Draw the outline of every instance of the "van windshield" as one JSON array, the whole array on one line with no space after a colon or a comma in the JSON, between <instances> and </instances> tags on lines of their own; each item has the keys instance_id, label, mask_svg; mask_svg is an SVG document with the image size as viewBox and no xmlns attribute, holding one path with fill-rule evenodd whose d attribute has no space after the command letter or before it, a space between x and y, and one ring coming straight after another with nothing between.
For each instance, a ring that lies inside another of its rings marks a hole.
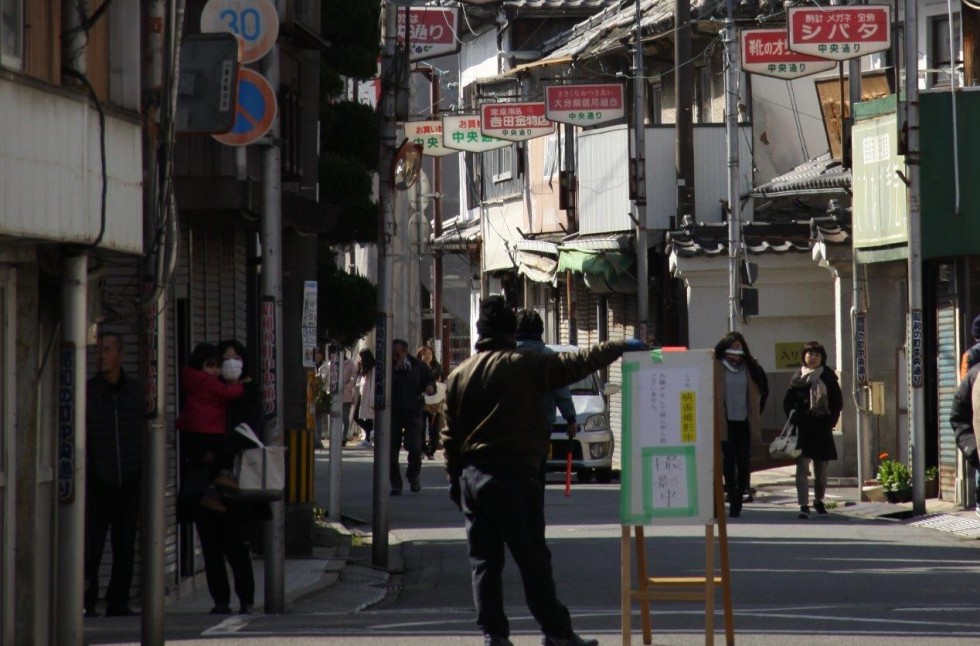
<instances>
[{"instance_id":1,"label":"van windshield","mask_svg":"<svg viewBox=\"0 0 980 646\"><path fill-rule=\"evenodd\" d=\"M586 394L588 395L599 394L593 374L573 383L568 386L571 394Z\"/></svg>"}]
</instances>

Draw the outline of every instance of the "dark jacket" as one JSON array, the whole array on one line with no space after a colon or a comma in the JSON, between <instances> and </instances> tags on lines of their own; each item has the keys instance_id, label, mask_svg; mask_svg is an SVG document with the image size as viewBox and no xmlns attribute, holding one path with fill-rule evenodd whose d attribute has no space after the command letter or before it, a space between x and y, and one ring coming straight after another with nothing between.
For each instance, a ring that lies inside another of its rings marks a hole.
<instances>
[{"instance_id":1,"label":"dark jacket","mask_svg":"<svg viewBox=\"0 0 980 646\"><path fill-rule=\"evenodd\" d=\"M816 460L837 460L837 455L832 432L839 419L843 406L843 396L836 373L829 366L825 366L820 376L827 390L829 415L810 415L810 386L801 380L802 370L797 370L784 397L783 408L787 415L795 411L793 420L799 430L799 446L804 456Z\"/></svg>"},{"instance_id":2,"label":"dark jacket","mask_svg":"<svg viewBox=\"0 0 980 646\"><path fill-rule=\"evenodd\" d=\"M571 383L610 364L624 353L625 341L603 343L577 353L559 353L549 354L528 350L520 350L504 341L485 343L482 338L477 345L478 353L470 357L453 371L447 384L447 426L442 433L447 470L452 477L458 477L463 467L469 464L480 466L507 466L526 469L529 474L534 474L548 453L550 434L542 401L547 392Z\"/></svg>"},{"instance_id":3,"label":"dark jacket","mask_svg":"<svg viewBox=\"0 0 980 646\"><path fill-rule=\"evenodd\" d=\"M544 400L544 407L546 422L550 429L553 423L557 421L555 414L556 407L566 424L576 422L577 418L574 402L570 390L566 385L546 393ZM536 351L553 354L556 350L550 349L541 339L525 338L517 338L517 348L525 348Z\"/></svg>"},{"instance_id":4,"label":"dark jacket","mask_svg":"<svg viewBox=\"0 0 980 646\"><path fill-rule=\"evenodd\" d=\"M409 363L408 367L394 366L392 372L391 401L392 415L399 416L421 416L424 402L423 393L428 386L434 386L434 379L430 370L422 361L411 355L406 355L406 359Z\"/></svg>"},{"instance_id":5,"label":"dark jacket","mask_svg":"<svg viewBox=\"0 0 980 646\"><path fill-rule=\"evenodd\" d=\"M949 420L954 434L957 445L963 453L966 460L975 468L980 468L980 457L978 453L976 436L974 430L974 416L972 396L977 377L980 372L980 364L971 367L966 376L960 383L952 404Z\"/></svg>"},{"instance_id":6,"label":"dark jacket","mask_svg":"<svg viewBox=\"0 0 980 646\"><path fill-rule=\"evenodd\" d=\"M143 388L140 382L121 371L119 380L115 385L111 384L99 373L87 381L86 424L87 476L89 483L121 487L126 487L138 484L141 478L143 441L145 430L145 402Z\"/></svg>"}]
</instances>

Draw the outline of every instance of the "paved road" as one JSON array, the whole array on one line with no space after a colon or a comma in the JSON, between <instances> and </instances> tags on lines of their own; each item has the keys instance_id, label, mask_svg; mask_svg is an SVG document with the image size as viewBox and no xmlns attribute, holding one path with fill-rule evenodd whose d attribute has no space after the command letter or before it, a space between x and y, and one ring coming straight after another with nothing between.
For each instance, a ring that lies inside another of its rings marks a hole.
<instances>
[{"instance_id":1,"label":"paved road","mask_svg":"<svg viewBox=\"0 0 980 646\"><path fill-rule=\"evenodd\" d=\"M760 490L760 495L729 528L736 638L738 644L980 644L980 555L976 541L895 521L861 519L842 512L798 521L795 507L784 504L786 490ZM390 511L392 575L381 603L356 611L357 587L385 586L379 577L339 584L293 604L288 615L235 618L219 623L207 617L168 618L168 643L276 644L433 645L482 643L474 623L462 519L448 499L441 462L425 462L422 475L423 492L392 499ZM600 638L602 644L621 644L620 629L618 485L575 485L570 498L556 479L547 491L548 532L561 598L571 609L578 632ZM648 556L653 574L693 576L704 571L704 527L647 527ZM703 644L703 604L655 602L653 608L654 644ZM344 456L343 515L353 519L371 519L371 451L347 448ZM512 565L505 572L505 592L516 646L539 644L539 634L525 607L519 579ZM376 572L371 568L369 547L355 547L345 576ZM317 499L327 501L327 453L318 454ZM118 641L101 632L98 643L126 643L134 634L119 623ZM633 643L640 644L638 608L634 608ZM720 608L716 614L716 643L723 643ZM344 591L353 589L353 606L345 607ZM350 521L354 529L369 531L371 527Z\"/></svg>"}]
</instances>

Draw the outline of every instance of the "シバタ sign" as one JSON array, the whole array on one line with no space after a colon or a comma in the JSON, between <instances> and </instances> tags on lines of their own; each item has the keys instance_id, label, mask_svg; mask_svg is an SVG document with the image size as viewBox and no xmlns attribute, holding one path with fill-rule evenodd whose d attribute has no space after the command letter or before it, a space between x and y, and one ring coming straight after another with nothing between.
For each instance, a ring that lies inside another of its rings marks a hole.
<instances>
[{"instance_id":1,"label":"\u30b7\u30d0\u30bf sign","mask_svg":"<svg viewBox=\"0 0 980 646\"><path fill-rule=\"evenodd\" d=\"M265 135L271 127L277 111L277 102L275 94L270 84L263 76L251 69L241 68L239 72L238 92L235 125L228 133L212 135L217 141L227 145L241 146L253 143Z\"/></svg>"},{"instance_id":2,"label":"\u30b7\u30d0\u30bf sign","mask_svg":"<svg viewBox=\"0 0 980 646\"><path fill-rule=\"evenodd\" d=\"M742 68L744 72L784 79L792 79L834 69L838 63L834 61L796 52L790 50L788 44L788 35L785 28L742 30L741 35L741 52Z\"/></svg>"},{"instance_id":3,"label":"\u30b7\u30d0\u30bf sign","mask_svg":"<svg viewBox=\"0 0 980 646\"><path fill-rule=\"evenodd\" d=\"M585 126L592 126L617 120L625 117L624 87L621 83L605 84L553 85L545 87L545 96L546 116L550 121Z\"/></svg>"},{"instance_id":4,"label":"\u30b7\u30d0\u30bf sign","mask_svg":"<svg viewBox=\"0 0 980 646\"><path fill-rule=\"evenodd\" d=\"M443 126L443 145L448 148L470 152L484 152L511 145L511 141L491 137L483 134L481 128L481 118L477 115L458 115L456 116L444 116L442 120Z\"/></svg>"},{"instance_id":5,"label":"\u30b7\u30d0\u30bf sign","mask_svg":"<svg viewBox=\"0 0 980 646\"><path fill-rule=\"evenodd\" d=\"M422 146L423 154L427 156L439 157L460 152L443 146L443 122L439 120L423 121L405 122L403 125L405 137Z\"/></svg>"},{"instance_id":6,"label":"\u30b7\u30d0\u30bf sign","mask_svg":"<svg viewBox=\"0 0 980 646\"><path fill-rule=\"evenodd\" d=\"M890 5L853 5L847 6L808 7L790 7L787 11L789 47L792 51L834 60L845 60L887 50L890 46Z\"/></svg>"},{"instance_id":7,"label":"\u30b7\u30d0\u30bf sign","mask_svg":"<svg viewBox=\"0 0 980 646\"><path fill-rule=\"evenodd\" d=\"M410 27L408 31L409 61L418 61L458 52L462 42L457 38L459 9L428 6L414 6L406 8L399 6L397 10L397 36L399 44L404 45L405 41L406 12Z\"/></svg>"},{"instance_id":8,"label":"\u30b7\u30d0\u30bf sign","mask_svg":"<svg viewBox=\"0 0 980 646\"><path fill-rule=\"evenodd\" d=\"M259 60L270 50L277 40L279 28L278 12L272 0L209 0L203 9L200 22L201 33L228 32L238 35L241 45L241 62L248 63Z\"/></svg>"},{"instance_id":9,"label":"\u30b7\u30d0\u30bf sign","mask_svg":"<svg viewBox=\"0 0 980 646\"><path fill-rule=\"evenodd\" d=\"M488 136L511 141L524 141L554 133L554 123L548 120L545 115L545 102L527 102L525 103L497 103L481 105L481 125L482 133Z\"/></svg>"}]
</instances>

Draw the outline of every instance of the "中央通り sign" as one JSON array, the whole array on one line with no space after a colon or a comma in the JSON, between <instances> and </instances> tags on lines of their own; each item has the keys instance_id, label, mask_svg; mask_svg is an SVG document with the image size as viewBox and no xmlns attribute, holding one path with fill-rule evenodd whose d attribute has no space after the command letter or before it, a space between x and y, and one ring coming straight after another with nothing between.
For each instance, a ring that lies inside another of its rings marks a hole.
<instances>
[{"instance_id":1,"label":"\u4e2d\u592e\u901a\u308a sign","mask_svg":"<svg viewBox=\"0 0 980 646\"><path fill-rule=\"evenodd\" d=\"M459 152L443 146L443 122L439 120L406 122L403 124L405 137L421 146L423 155L438 157Z\"/></svg>"},{"instance_id":2,"label":"\u4e2d\u592e\u901a\u308a sign","mask_svg":"<svg viewBox=\"0 0 980 646\"><path fill-rule=\"evenodd\" d=\"M624 88L621 83L605 84L555 85L545 87L545 96L546 116L550 121L585 126L594 126L623 118L625 114Z\"/></svg>"},{"instance_id":3,"label":"\u4e2d\u592e\u901a\u308a sign","mask_svg":"<svg viewBox=\"0 0 980 646\"><path fill-rule=\"evenodd\" d=\"M448 148L470 152L484 152L511 145L510 141L484 135L481 126L481 117L476 115L443 116L443 145Z\"/></svg>"},{"instance_id":4,"label":"\u4e2d\u592e\u901a\u308a sign","mask_svg":"<svg viewBox=\"0 0 980 646\"><path fill-rule=\"evenodd\" d=\"M419 61L459 52L461 43L457 37L458 29L458 9L427 6L411 6L407 11L402 7L397 7L397 37L400 44L404 45L406 41L406 12L409 26L407 40L410 61Z\"/></svg>"},{"instance_id":5,"label":"\u4e2d\u592e\u901a\u308a sign","mask_svg":"<svg viewBox=\"0 0 980 646\"><path fill-rule=\"evenodd\" d=\"M890 5L853 5L849 6L809 7L791 7L787 11L789 46L792 51L833 60L845 60L885 50L890 47Z\"/></svg>"},{"instance_id":6,"label":"\u4e2d\u592e\u901a\u308a sign","mask_svg":"<svg viewBox=\"0 0 980 646\"><path fill-rule=\"evenodd\" d=\"M554 124L545 117L545 105L542 101L528 103L504 103L482 104L481 109L482 131L484 135L511 141L524 141L539 137L548 135L554 132Z\"/></svg>"},{"instance_id":7,"label":"\u4e2d\u592e\u901a\u308a sign","mask_svg":"<svg viewBox=\"0 0 980 646\"><path fill-rule=\"evenodd\" d=\"M834 61L796 52L790 50L788 44L788 35L786 29L760 29L742 30L741 35L742 68L744 72L784 79L793 79L833 69L838 65Z\"/></svg>"}]
</instances>

